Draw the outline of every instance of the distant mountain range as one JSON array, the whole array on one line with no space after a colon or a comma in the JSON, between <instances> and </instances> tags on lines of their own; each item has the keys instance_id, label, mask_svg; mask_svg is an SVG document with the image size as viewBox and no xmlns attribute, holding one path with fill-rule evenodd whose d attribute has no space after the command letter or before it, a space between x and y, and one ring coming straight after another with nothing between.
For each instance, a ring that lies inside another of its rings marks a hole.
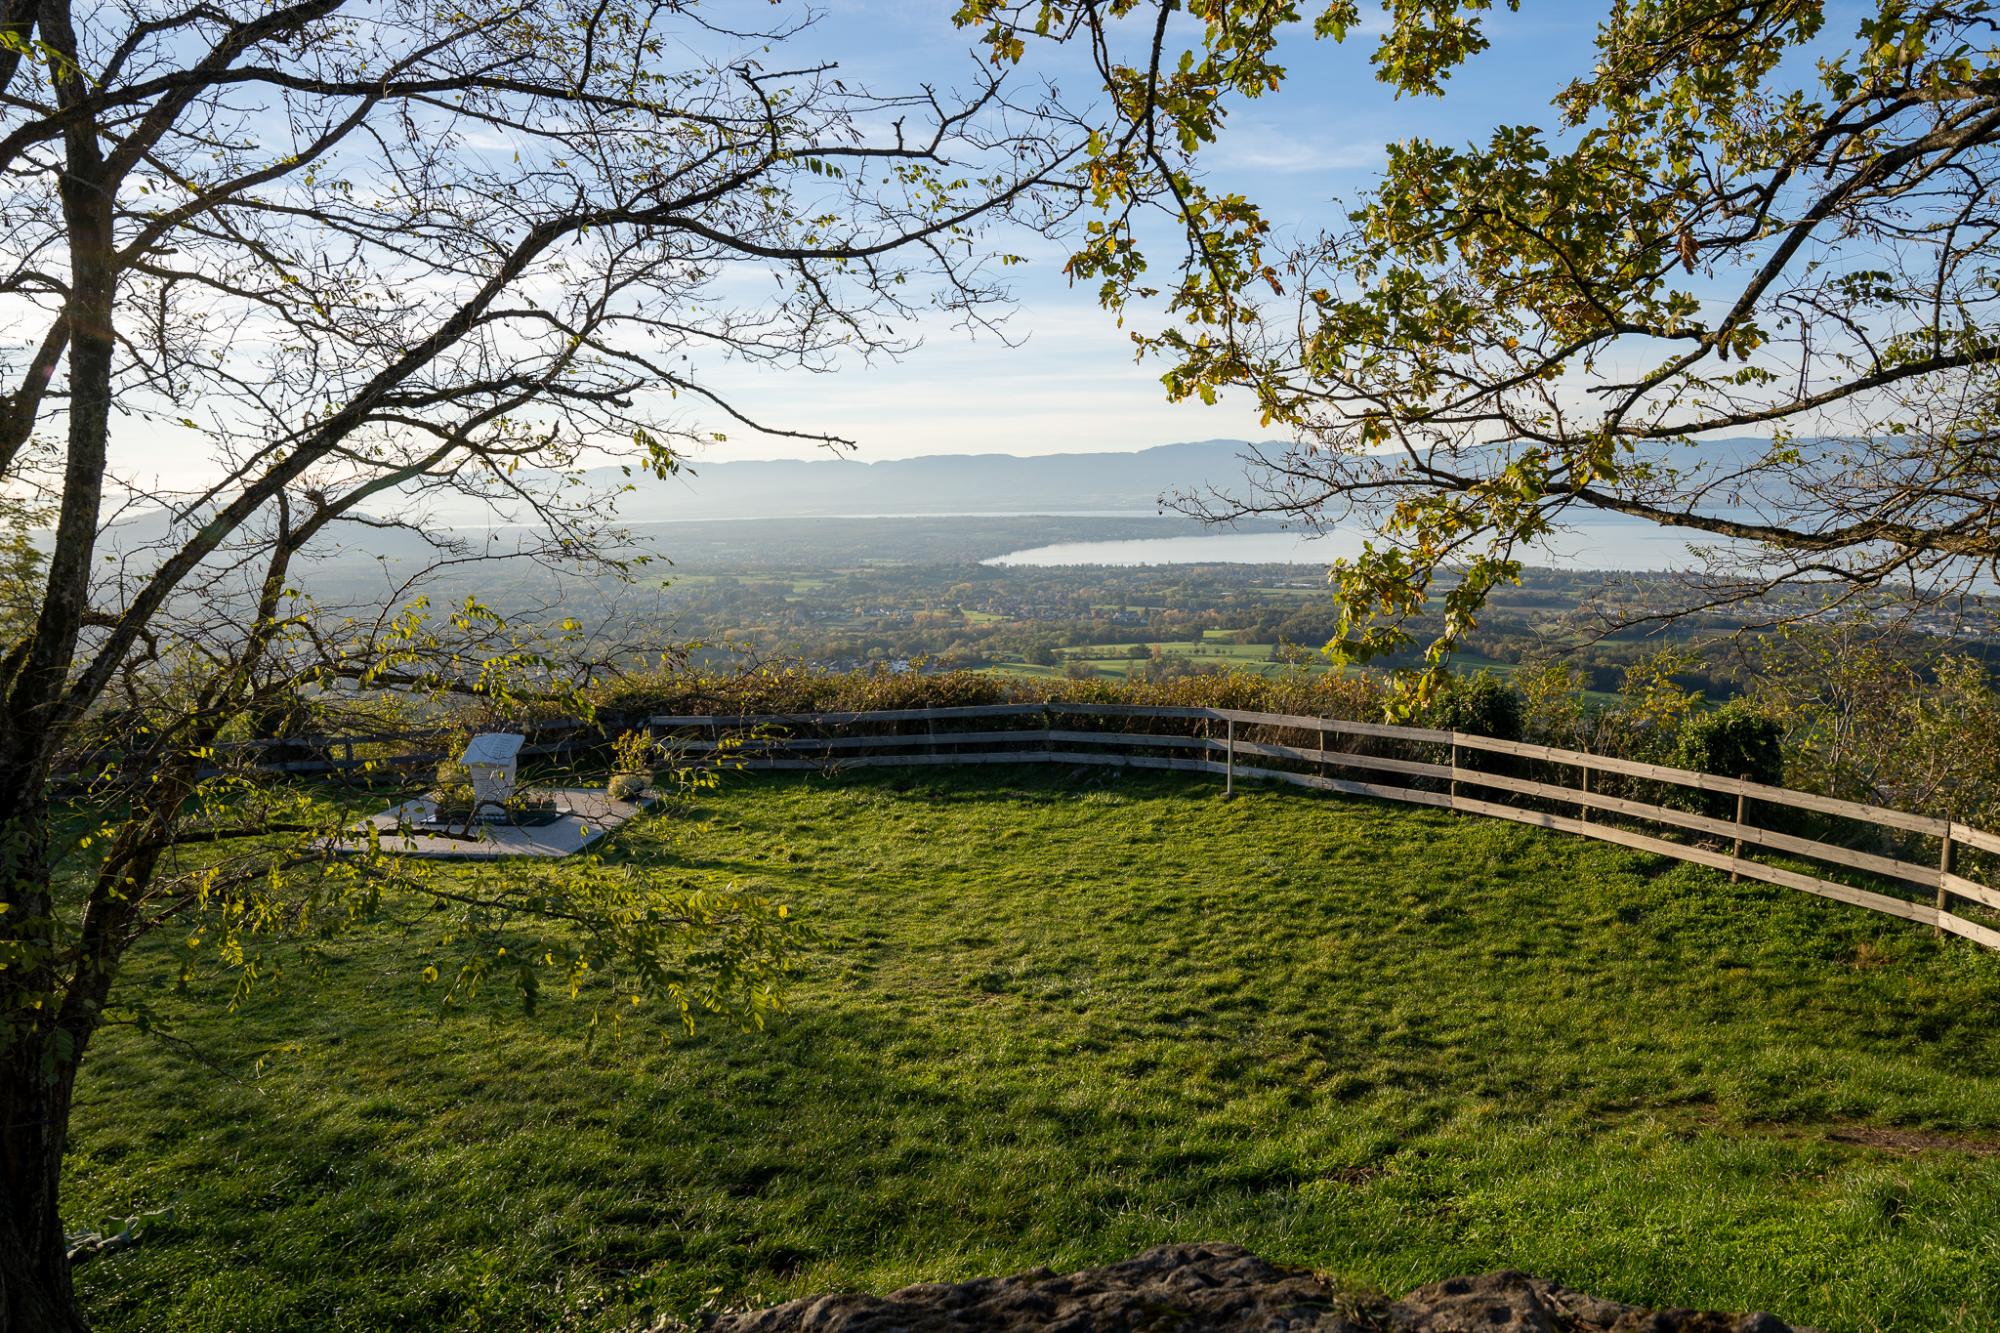
<instances>
[{"instance_id":1,"label":"distant mountain range","mask_svg":"<svg viewBox=\"0 0 2000 1333\"><path fill-rule=\"evenodd\" d=\"M1254 458L1280 456L1288 446L1278 441L1209 440L1171 444L1127 452L943 455L865 462L850 458L693 463L665 482L640 473L615 503L615 521L625 526L722 520L971 515L1150 515L1160 510L1163 497L1212 489L1241 497L1262 491ZM430 551L414 534L342 524L312 550L319 560L347 560L361 554L423 559ZM1661 452L1675 467L1727 472L1763 454L1767 441L1724 440ZM127 517L113 528L106 546L131 552L155 544L174 530L191 531L201 516L185 513L170 525L164 512L152 511ZM478 501L445 499L429 508L428 522L466 532L492 531L516 515L497 515ZM605 466L585 475L588 489L609 491L629 481L622 469Z\"/></svg>"},{"instance_id":2,"label":"distant mountain range","mask_svg":"<svg viewBox=\"0 0 2000 1333\"><path fill-rule=\"evenodd\" d=\"M1082 511L1154 511L1163 494L1212 486L1241 491L1246 481L1245 456L1254 450L1281 451L1281 442L1253 445L1233 439L1163 445L1137 451L1018 456L1005 454L943 455L868 462L845 458L698 463L664 483L645 477L617 505L624 521L851 515L1064 513ZM610 484L623 480L616 468L596 469L590 480Z\"/></svg>"},{"instance_id":3,"label":"distant mountain range","mask_svg":"<svg viewBox=\"0 0 2000 1333\"><path fill-rule=\"evenodd\" d=\"M1246 458L1282 455L1287 443L1217 439L1164 445L1130 452L940 455L868 462L851 458L695 463L664 483L644 476L617 502L618 515L627 522L777 517L973 514L1040 514L1100 511L1153 512L1173 493L1214 489L1240 496L1259 490ZM1770 443L1755 438L1705 441L1696 447L1660 446L1654 454L1678 470L1730 471L1763 455ZM589 473L589 481L609 487L626 480L616 467Z\"/></svg>"}]
</instances>

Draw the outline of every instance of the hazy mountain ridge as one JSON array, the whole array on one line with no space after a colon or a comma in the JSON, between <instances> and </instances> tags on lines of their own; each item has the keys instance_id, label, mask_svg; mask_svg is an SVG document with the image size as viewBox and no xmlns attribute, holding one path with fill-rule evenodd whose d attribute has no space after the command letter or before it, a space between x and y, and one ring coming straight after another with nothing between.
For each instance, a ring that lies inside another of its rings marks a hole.
<instances>
[{"instance_id":1,"label":"hazy mountain ridge","mask_svg":"<svg viewBox=\"0 0 2000 1333\"><path fill-rule=\"evenodd\" d=\"M607 493L627 487L605 514L620 525L737 520L966 515L1154 514L1176 492L1215 490L1240 495L1260 491L1257 456L1275 457L1288 447L1281 441L1215 440L1168 444L1130 452L940 455L871 461L854 458L697 462L665 481L612 466L588 470L584 490ZM315 559L389 554L416 559L431 549L414 533L339 524L312 548ZM1678 468L1729 473L1769 448L1767 440L1733 439L1654 451L1652 455ZM123 516L106 535L111 550L136 551L199 525L200 515L152 510ZM487 531L517 518L468 499L426 505L428 516L411 518L464 533Z\"/></svg>"},{"instance_id":2,"label":"hazy mountain ridge","mask_svg":"<svg viewBox=\"0 0 2000 1333\"><path fill-rule=\"evenodd\" d=\"M690 463L684 472L664 482L638 477L616 507L621 518L636 522L763 517L929 514L1017 514L1091 511L1152 512L1175 493L1213 489L1240 495L1259 490L1254 457L1277 457L1289 447L1286 442L1216 439L1163 445L1127 452L941 455L875 461L847 458ZM1730 472L1761 456L1770 446L1765 439L1729 439L1648 449L1647 455L1682 471ZM592 469L586 480L609 487L627 481L620 468Z\"/></svg>"},{"instance_id":3,"label":"hazy mountain ridge","mask_svg":"<svg viewBox=\"0 0 2000 1333\"><path fill-rule=\"evenodd\" d=\"M1252 450L1281 450L1283 443L1213 440L1164 445L1132 452L944 455L873 461L850 458L695 463L665 483L643 478L617 505L621 517L629 521L755 517L801 517L858 514L1025 513L1103 510L1146 511L1157 509L1163 494L1211 486L1242 489L1248 477L1244 456ZM624 480L618 468L594 469L588 480L612 484Z\"/></svg>"}]
</instances>

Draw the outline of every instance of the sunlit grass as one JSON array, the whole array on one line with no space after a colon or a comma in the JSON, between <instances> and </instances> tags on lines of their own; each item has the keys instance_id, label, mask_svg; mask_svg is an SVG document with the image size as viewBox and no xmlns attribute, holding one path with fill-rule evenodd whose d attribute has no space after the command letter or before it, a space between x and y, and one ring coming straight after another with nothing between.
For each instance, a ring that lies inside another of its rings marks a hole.
<instances>
[{"instance_id":1,"label":"sunlit grass","mask_svg":"<svg viewBox=\"0 0 2000 1333\"><path fill-rule=\"evenodd\" d=\"M1224 1239L1392 1292L1452 1273L1516 1265L1628 1301L1765 1309L1831 1330L1992 1328L2000 1317L2000 958L1873 914L1518 826L1277 790L1222 801L1213 783L1026 770L735 780L693 818L635 825L613 852L707 882L765 886L822 933L787 1014L763 1035L716 1028L666 1046L641 1033L586 1055L578 1012L557 1003L531 1019L506 1005L441 1026L394 948L350 946L320 987L287 986L235 1018L191 1017L182 1034L239 1066L280 1040L302 1042L258 1078L234 1083L130 1031L109 1032L89 1057L68 1184L75 1221L176 1206L145 1244L82 1270L86 1303L101 1329L627 1327L640 1313L1113 1259L1166 1239ZM1857 1128L1923 1132L1881 1148L1840 1141Z\"/></svg>"}]
</instances>

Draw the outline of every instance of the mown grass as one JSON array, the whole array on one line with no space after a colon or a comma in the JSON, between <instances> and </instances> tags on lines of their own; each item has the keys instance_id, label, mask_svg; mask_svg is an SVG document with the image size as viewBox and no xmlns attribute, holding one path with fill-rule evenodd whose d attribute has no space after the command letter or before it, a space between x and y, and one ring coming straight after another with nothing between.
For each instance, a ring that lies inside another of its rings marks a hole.
<instances>
[{"instance_id":1,"label":"mown grass","mask_svg":"<svg viewBox=\"0 0 2000 1333\"><path fill-rule=\"evenodd\" d=\"M110 1032L88 1058L68 1187L77 1219L176 1206L141 1246L82 1269L81 1290L100 1329L622 1328L645 1317L820 1291L1108 1261L1167 1239L1226 1239L1392 1293L1452 1273L1516 1265L1627 1301L1766 1309L1831 1330L1993 1328L2000 1317L2000 958L1876 915L1518 826L1278 790L1223 801L1209 782L1007 770L734 780L693 816L630 828L612 854L674 867L696 880L766 885L822 933L786 1015L762 1035L715 1028L665 1046L642 1034L587 1055L575 1010L553 1004L532 1019L505 1005L442 1025L392 945L351 946L321 985L268 992L235 1018L189 1017L182 1035L236 1063L282 1039L302 1043L256 1078L232 1082L133 1032Z\"/></svg>"}]
</instances>

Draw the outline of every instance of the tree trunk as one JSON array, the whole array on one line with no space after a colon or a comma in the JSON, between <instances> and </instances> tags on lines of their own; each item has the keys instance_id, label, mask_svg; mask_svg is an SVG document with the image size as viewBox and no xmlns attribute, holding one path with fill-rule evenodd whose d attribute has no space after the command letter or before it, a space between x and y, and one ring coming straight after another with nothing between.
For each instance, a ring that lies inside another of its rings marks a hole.
<instances>
[{"instance_id":1,"label":"tree trunk","mask_svg":"<svg viewBox=\"0 0 2000 1333\"><path fill-rule=\"evenodd\" d=\"M0 1333L60 1333L87 1328L75 1302L59 1203L62 1165L77 1066L95 1022L95 1009L85 1025L65 1024L59 1017L65 997L54 944L56 929L49 857L49 812L36 771L0 765L0 801L12 807L0 825L0 900L10 909L0 917L0 952L11 965L0 969Z\"/></svg>"},{"instance_id":2,"label":"tree trunk","mask_svg":"<svg viewBox=\"0 0 2000 1333\"><path fill-rule=\"evenodd\" d=\"M56 1333L87 1328L75 1302L60 1207L60 1182L76 1068L75 1038L51 1023L16 1029L0 1064L0 1333ZM9 986L0 1001L11 1004L21 999L19 989Z\"/></svg>"},{"instance_id":3,"label":"tree trunk","mask_svg":"<svg viewBox=\"0 0 2000 1333\"><path fill-rule=\"evenodd\" d=\"M0 1117L4 1117L4 1137L0 1137L0 1161L4 1162L4 1194L0 1196L0 1333L82 1333L88 1326L76 1305L58 1199L74 1065L61 1068L52 1081L43 1073L41 1053L24 1047L0 1063Z\"/></svg>"},{"instance_id":4,"label":"tree trunk","mask_svg":"<svg viewBox=\"0 0 2000 1333\"><path fill-rule=\"evenodd\" d=\"M81 706L67 701L79 632L89 603L91 565L101 508L116 337L113 318L117 276L113 211L118 182L107 168L95 115L80 110L93 94L81 70L69 0L50 0L37 10L44 35L55 56L48 62L59 103L72 116L63 131L67 165L60 188L72 277L63 310L71 332L66 383L70 412L61 505L35 632L8 659L5 721L0 726L0 950L0 1224L0 1333L66 1333L88 1327L76 1306L58 1200L76 1070L97 1020L117 956L85 941L64 950L53 885L47 781L69 719Z\"/></svg>"}]
</instances>

